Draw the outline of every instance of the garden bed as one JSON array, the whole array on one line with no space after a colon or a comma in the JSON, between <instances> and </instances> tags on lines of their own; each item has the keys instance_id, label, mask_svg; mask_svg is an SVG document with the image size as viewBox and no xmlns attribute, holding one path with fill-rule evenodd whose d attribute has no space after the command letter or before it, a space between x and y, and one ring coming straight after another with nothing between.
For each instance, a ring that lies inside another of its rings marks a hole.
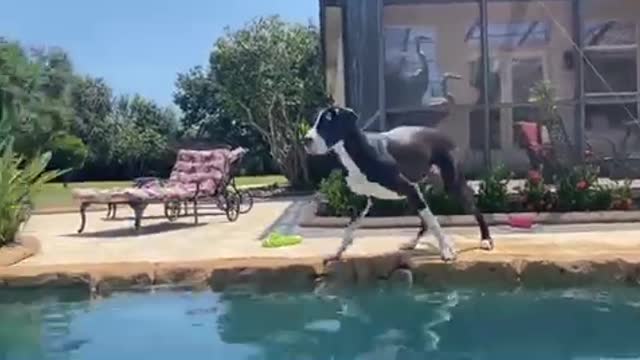
<instances>
[{"instance_id":1,"label":"garden bed","mask_svg":"<svg viewBox=\"0 0 640 360\"><path fill-rule=\"evenodd\" d=\"M517 214L526 215L532 215L534 224L574 224L597 223L619 223L640 222L640 210L634 210L620 211L611 210L607 211L571 212L522 212ZM344 228L351 219L345 216L331 216L318 211L318 202L311 202L303 208L302 217L299 226L304 227L329 228ZM414 215L403 215L399 216L373 216L364 218L359 227L372 229L387 228L412 228L420 226L418 217ZM457 215L437 215L438 219L442 227L465 226L478 226L473 215L463 214ZM486 222L492 226L510 224L509 218L515 213L490 213L485 215Z\"/></svg>"},{"instance_id":2,"label":"garden bed","mask_svg":"<svg viewBox=\"0 0 640 360\"><path fill-rule=\"evenodd\" d=\"M638 184L631 181L612 181L608 179L598 179L589 168L577 168L563 177L557 179L556 184L544 184L539 174L531 171L527 179L512 179L504 169L499 168L480 180L471 183L478 206L485 215L489 224L494 225L510 224L509 218L515 214L528 214L533 217L534 223L549 224L631 222L640 221L639 191ZM313 227L341 227L346 225L351 217L359 213L367 201L364 197L353 194L346 185L344 178L337 170L329 176L321 185L317 200L304 210L302 226ZM390 201L374 199L373 207L363 222L362 227L410 227L419 226L419 220L404 200ZM432 210L439 218L443 226L456 226L475 225L475 218L470 214L466 213L460 204L452 200L442 189L441 183L423 187L423 194Z\"/></svg>"}]
</instances>

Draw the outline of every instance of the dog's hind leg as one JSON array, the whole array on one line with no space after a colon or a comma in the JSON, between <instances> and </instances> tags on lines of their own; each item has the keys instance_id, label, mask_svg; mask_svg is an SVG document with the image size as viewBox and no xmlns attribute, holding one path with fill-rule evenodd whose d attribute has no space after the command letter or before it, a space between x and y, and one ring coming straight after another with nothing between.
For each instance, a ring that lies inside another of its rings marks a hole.
<instances>
[{"instance_id":1,"label":"dog's hind leg","mask_svg":"<svg viewBox=\"0 0 640 360\"><path fill-rule=\"evenodd\" d=\"M462 182L452 194L463 205L466 212L473 214L479 227L481 235L480 247L485 250L493 250L494 246L494 242L491 237L489 229L484 217L476 205L475 202L473 191L465 182Z\"/></svg>"},{"instance_id":2,"label":"dog's hind leg","mask_svg":"<svg viewBox=\"0 0 640 360\"><path fill-rule=\"evenodd\" d=\"M361 220L366 217L372 206L372 199L369 197L367 197L367 202L365 207L363 211L357 216L352 219L345 230L343 237L342 242L336 254L326 259L325 262L339 260L348 247L353 243L353 234L360 224Z\"/></svg>"},{"instance_id":3,"label":"dog's hind leg","mask_svg":"<svg viewBox=\"0 0 640 360\"><path fill-rule=\"evenodd\" d=\"M446 192L462 205L466 213L473 214L480 229L481 237L480 247L485 250L492 250L494 247L494 243L491 237L489 229L484 217L476 205L473 190L467 183L463 173L460 169L455 167L453 160L449 158L450 167L446 166L441 171L445 186Z\"/></svg>"},{"instance_id":4,"label":"dog's hind leg","mask_svg":"<svg viewBox=\"0 0 640 360\"><path fill-rule=\"evenodd\" d=\"M411 250L415 249L421 239L427 231L427 225L424 220L422 216L419 216L421 225L419 230L415 237L415 238L408 242L401 245L400 249L403 250Z\"/></svg>"}]
</instances>

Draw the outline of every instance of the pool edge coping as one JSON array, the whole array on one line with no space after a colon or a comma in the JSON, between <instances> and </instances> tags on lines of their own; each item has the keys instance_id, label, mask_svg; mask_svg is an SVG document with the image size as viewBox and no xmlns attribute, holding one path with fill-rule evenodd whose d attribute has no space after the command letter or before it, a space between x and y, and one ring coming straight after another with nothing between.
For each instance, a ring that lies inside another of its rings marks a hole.
<instances>
[{"instance_id":1,"label":"pool edge coping","mask_svg":"<svg viewBox=\"0 0 640 360\"><path fill-rule=\"evenodd\" d=\"M4 289L74 287L86 288L90 293L106 293L114 291L169 285L173 286L206 287L218 290L237 285L254 285L264 289L301 288L314 289L319 283L327 281L347 286L380 282L398 281L439 286L462 284L494 284L516 286L578 286L592 284L621 284L640 287L640 256L619 257L603 257L596 259L573 258L555 259L529 257L495 258L468 260L446 263L434 258L418 258L403 254L349 257L340 262L325 266L321 257L293 258L259 258L225 259L179 262L131 262L100 264L80 264L33 266L13 266L0 268L0 292Z\"/></svg>"}]
</instances>

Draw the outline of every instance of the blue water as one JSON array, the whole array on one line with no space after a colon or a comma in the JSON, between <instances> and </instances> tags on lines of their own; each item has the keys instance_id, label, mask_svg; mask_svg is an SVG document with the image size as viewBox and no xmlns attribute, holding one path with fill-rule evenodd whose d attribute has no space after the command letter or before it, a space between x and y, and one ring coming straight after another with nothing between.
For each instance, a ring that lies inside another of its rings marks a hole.
<instances>
[{"instance_id":1,"label":"blue water","mask_svg":"<svg viewBox=\"0 0 640 360\"><path fill-rule=\"evenodd\" d=\"M90 300L72 293L52 294L46 297L0 291L0 359L86 359L90 360L161 359L275 359L480 359L504 360L527 359L640 359L640 290L611 290L511 291L458 289L441 292L419 290L392 292L379 290L357 291L336 295L303 293L259 295L249 292L216 293L160 290L150 293L124 293L97 300Z\"/></svg>"}]
</instances>

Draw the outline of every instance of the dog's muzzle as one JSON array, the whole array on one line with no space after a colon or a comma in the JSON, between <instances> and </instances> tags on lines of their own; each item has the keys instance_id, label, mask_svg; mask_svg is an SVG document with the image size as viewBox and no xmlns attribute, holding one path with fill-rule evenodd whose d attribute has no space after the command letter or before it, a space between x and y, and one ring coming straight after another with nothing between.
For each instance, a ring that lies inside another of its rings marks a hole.
<instances>
[{"instance_id":1,"label":"dog's muzzle","mask_svg":"<svg viewBox=\"0 0 640 360\"><path fill-rule=\"evenodd\" d=\"M312 155L321 155L326 154L329 150L324 140L318 134L315 129L311 129L305 136L302 141L306 152Z\"/></svg>"}]
</instances>

